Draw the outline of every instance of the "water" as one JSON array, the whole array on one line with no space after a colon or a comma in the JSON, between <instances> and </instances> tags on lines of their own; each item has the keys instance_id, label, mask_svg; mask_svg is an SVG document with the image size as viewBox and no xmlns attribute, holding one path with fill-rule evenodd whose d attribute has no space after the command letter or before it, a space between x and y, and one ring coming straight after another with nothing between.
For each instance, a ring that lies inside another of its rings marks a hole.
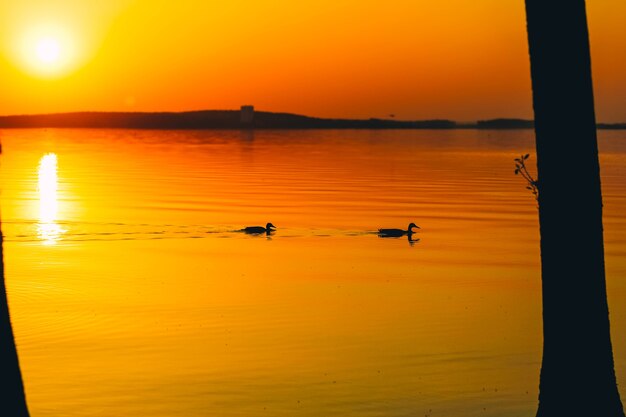
<instances>
[{"instance_id":1,"label":"water","mask_svg":"<svg viewBox=\"0 0 626 417\"><path fill-rule=\"evenodd\" d=\"M531 131L223 131L7 130L2 132L2 210L9 303L32 416L392 416L529 416L536 409L541 350L541 304L536 203L520 177L513 176L513 157L534 152ZM626 132L601 132L609 300L617 371L622 396L626 397L626 214ZM404 228L411 220L423 227L412 245L405 239L381 239L373 232L380 227ZM247 236L235 230L271 221L279 228L273 236Z\"/></svg>"}]
</instances>

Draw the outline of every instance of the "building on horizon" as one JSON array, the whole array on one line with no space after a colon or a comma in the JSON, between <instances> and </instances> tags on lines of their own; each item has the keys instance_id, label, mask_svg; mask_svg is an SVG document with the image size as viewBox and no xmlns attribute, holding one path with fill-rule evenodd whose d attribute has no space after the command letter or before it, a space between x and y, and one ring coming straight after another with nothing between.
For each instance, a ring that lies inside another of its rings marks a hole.
<instances>
[{"instance_id":1,"label":"building on horizon","mask_svg":"<svg viewBox=\"0 0 626 417\"><path fill-rule=\"evenodd\" d=\"M252 105L242 105L240 111L240 123L243 125L252 125L252 124L254 120L254 106Z\"/></svg>"}]
</instances>

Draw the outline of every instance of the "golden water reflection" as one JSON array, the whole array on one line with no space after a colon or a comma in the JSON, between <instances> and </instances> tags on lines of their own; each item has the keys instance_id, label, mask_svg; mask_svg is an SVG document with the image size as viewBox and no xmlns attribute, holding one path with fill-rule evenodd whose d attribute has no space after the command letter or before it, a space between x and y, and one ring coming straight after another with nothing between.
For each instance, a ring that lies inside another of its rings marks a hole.
<instances>
[{"instance_id":1,"label":"golden water reflection","mask_svg":"<svg viewBox=\"0 0 626 417\"><path fill-rule=\"evenodd\" d=\"M64 232L64 229L57 223L58 211L58 159L56 153L47 153L40 159L38 170L39 214L39 221L37 229L38 237L47 245L55 244Z\"/></svg>"},{"instance_id":2,"label":"golden water reflection","mask_svg":"<svg viewBox=\"0 0 626 417\"><path fill-rule=\"evenodd\" d=\"M539 241L536 206L532 195L510 169L516 156L533 150L533 131L257 131L247 139L235 131L27 130L2 131L2 216L11 314L29 406L32 416L199 417L271 416L276 417L439 415L453 417L523 416L536 412L542 346ZM625 131L600 131L605 216L607 281L617 377L622 396L626 396L626 163ZM412 220L422 227L414 248L403 239L379 239L374 232L378 227L404 227ZM280 227L270 242L233 231L270 221ZM39 237L32 223L67 229L56 241ZM40 159L41 216L37 211L35 171Z\"/></svg>"}]
</instances>

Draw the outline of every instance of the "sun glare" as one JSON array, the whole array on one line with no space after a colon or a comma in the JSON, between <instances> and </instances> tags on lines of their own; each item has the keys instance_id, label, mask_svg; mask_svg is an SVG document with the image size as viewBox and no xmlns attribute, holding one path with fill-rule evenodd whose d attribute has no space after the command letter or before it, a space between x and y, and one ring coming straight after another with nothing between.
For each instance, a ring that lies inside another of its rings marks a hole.
<instances>
[{"instance_id":1,"label":"sun glare","mask_svg":"<svg viewBox=\"0 0 626 417\"><path fill-rule=\"evenodd\" d=\"M48 153L43 156L39 162L38 175L38 186L40 211L39 215L38 234L40 239L46 244L54 244L60 237L64 231L57 222L58 206L58 177L57 156L53 153Z\"/></svg>"}]
</instances>

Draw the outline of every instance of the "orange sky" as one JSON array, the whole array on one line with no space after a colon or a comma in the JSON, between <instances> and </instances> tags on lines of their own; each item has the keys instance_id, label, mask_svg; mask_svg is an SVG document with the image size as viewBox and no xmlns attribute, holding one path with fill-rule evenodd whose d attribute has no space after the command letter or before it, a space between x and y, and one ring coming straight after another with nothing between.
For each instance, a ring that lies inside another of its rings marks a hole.
<instances>
[{"instance_id":1,"label":"orange sky","mask_svg":"<svg viewBox=\"0 0 626 417\"><path fill-rule=\"evenodd\" d=\"M0 114L32 113L82 110L127 111L226 109L249 103L263 110L292 112L325 117L385 117L392 113L404 119L445 118L468 120L496 117L531 117L532 113L523 0L394 0L386 1L328 0L220 0L24 0L0 2ZM626 121L626 1L620 0L588 0L598 119L604 121ZM46 39L57 43L58 53L52 64L37 54Z\"/></svg>"}]
</instances>

